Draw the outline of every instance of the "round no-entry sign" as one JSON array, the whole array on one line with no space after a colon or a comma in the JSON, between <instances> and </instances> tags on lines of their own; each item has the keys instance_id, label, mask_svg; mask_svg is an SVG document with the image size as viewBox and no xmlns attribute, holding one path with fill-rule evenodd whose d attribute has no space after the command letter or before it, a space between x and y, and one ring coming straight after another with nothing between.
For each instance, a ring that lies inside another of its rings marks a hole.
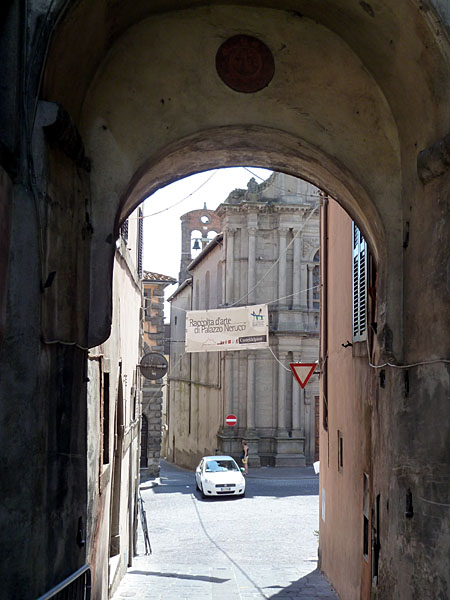
<instances>
[{"instance_id":1,"label":"round no-entry sign","mask_svg":"<svg viewBox=\"0 0 450 600\"><path fill-rule=\"evenodd\" d=\"M228 416L227 414L225 421L228 426L235 426L237 422L237 417L233 414L229 414Z\"/></svg>"}]
</instances>

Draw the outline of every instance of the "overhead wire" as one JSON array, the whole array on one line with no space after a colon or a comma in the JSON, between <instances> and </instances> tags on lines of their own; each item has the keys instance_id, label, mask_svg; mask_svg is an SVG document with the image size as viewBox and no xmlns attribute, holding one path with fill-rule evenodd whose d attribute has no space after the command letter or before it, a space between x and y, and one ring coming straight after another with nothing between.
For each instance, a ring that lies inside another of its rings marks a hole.
<instances>
[{"instance_id":1,"label":"overhead wire","mask_svg":"<svg viewBox=\"0 0 450 600\"><path fill-rule=\"evenodd\" d=\"M218 173L216 169L205 181L194 190L184 197L173 204L159 211L149 214L130 218L130 220L142 220L146 218L155 216L163 213L173 208L188 199L199 191L203 187Z\"/></svg>"}]
</instances>

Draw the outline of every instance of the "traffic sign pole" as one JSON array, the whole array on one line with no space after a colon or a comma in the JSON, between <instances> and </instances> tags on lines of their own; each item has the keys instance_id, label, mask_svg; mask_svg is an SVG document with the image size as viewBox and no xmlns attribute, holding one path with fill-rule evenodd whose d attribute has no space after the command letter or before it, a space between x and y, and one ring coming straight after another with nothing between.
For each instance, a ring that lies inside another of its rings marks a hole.
<instances>
[{"instance_id":1,"label":"traffic sign pole","mask_svg":"<svg viewBox=\"0 0 450 600\"><path fill-rule=\"evenodd\" d=\"M234 427L237 423L237 418L234 414L230 414L226 416L225 421L226 425L230 427ZM230 438L230 457L232 454L232 447L233 435L231 435Z\"/></svg>"}]
</instances>

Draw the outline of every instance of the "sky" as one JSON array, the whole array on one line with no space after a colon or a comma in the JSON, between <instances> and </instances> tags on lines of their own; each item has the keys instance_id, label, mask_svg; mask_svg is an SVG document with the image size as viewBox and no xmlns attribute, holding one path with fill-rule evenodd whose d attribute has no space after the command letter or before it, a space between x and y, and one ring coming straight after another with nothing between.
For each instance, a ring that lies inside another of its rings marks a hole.
<instances>
[{"instance_id":1,"label":"sky","mask_svg":"<svg viewBox=\"0 0 450 600\"><path fill-rule=\"evenodd\" d=\"M205 202L208 209L214 209L226 200L230 192L237 188L246 189L248 181L253 177L260 183L268 178L273 171L252 167L236 167L202 172L180 180L161 189L145 200L143 204L144 220L144 242L143 269L177 278L179 273L181 250L181 225L180 216L190 211L203 208ZM177 285L166 287L165 298L171 295L178 286ZM169 317L169 308L166 301L165 306L165 322Z\"/></svg>"}]
</instances>

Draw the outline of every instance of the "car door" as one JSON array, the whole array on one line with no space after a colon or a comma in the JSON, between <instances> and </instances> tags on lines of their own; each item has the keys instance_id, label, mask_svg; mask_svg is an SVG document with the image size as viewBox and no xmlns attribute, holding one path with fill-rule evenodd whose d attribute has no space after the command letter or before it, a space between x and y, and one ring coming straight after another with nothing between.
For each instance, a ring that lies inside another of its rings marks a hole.
<instances>
[{"instance_id":1,"label":"car door","mask_svg":"<svg viewBox=\"0 0 450 600\"><path fill-rule=\"evenodd\" d=\"M196 476L196 482L198 487L201 487L201 477L203 468L204 460L202 459L196 469L195 478Z\"/></svg>"}]
</instances>

